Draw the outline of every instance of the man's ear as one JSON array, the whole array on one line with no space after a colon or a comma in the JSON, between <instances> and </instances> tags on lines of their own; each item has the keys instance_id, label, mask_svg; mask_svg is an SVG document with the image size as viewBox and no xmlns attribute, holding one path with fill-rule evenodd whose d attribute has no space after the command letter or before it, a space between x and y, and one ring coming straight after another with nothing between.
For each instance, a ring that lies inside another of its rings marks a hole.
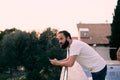
<instances>
[{"instance_id":1,"label":"man's ear","mask_svg":"<svg viewBox=\"0 0 120 80\"><path fill-rule=\"evenodd\" d=\"M67 37L67 40L71 39L69 38L71 37Z\"/></svg>"}]
</instances>

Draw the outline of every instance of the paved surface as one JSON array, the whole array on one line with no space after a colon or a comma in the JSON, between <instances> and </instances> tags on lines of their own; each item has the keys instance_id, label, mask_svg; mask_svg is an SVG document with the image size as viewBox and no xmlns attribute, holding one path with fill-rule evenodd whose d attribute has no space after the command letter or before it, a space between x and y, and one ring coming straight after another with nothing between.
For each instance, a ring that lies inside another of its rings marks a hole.
<instances>
[{"instance_id":1,"label":"paved surface","mask_svg":"<svg viewBox=\"0 0 120 80\"><path fill-rule=\"evenodd\" d=\"M82 71L82 67L76 62L73 67L69 68L68 69L68 80L91 80L93 79L91 78L88 79L83 70ZM120 65L120 61L114 60L106 60L108 66L109 65ZM60 80L65 80L63 78L64 70L64 66L61 73L61 77Z\"/></svg>"},{"instance_id":2,"label":"paved surface","mask_svg":"<svg viewBox=\"0 0 120 80\"><path fill-rule=\"evenodd\" d=\"M82 67L76 62L73 67L69 68L68 69L68 80L93 80L91 79L93 78L89 79L88 79L83 70L82 71ZM119 64L120 66L120 61L118 61L114 60L114 61L110 59L109 54L106 53L106 54L102 52L99 52L102 57L106 60L108 66L109 65L118 65ZM64 68L64 66L61 73L61 77L60 80L65 80L63 78Z\"/></svg>"},{"instance_id":3,"label":"paved surface","mask_svg":"<svg viewBox=\"0 0 120 80\"><path fill-rule=\"evenodd\" d=\"M73 67L69 68L68 69L68 80L89 80L82 69L82 67L76 62ZM64 72L64 68L66 67L63 67L60 80L64 80L63 78Z\"/></svg>"}]
</instances>

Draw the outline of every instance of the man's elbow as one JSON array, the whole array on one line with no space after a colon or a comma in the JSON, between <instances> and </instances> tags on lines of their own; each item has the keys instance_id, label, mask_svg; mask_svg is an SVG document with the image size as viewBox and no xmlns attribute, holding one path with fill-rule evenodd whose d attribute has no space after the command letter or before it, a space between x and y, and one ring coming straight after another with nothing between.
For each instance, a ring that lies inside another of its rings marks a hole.
<instances>
[{"instance_id":1,"label":"man's elbow","mask_svg":"<svg viewBox=\"0 0 120 80\"><path fill-rule=\"evenodd\" d=\"M75 63L70 63L69 62L68 67L72 67L74 64Z\"/></svg>"}]
</instances>

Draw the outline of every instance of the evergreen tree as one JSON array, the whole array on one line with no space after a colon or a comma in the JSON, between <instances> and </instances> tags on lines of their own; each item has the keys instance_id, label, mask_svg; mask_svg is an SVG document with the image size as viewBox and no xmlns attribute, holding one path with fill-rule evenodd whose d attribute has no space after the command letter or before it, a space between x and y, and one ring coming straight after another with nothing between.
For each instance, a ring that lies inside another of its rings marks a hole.
<instances>
[{"instance_id":1,"label":"evergreen tree","mask_svg":"<svg viewBox=\"0 0 120 80\"><path fill-rule=\"evenodd\" d=\"M47 28L40 36L40 44L42 47L41 46L42 50L46 51L43 53L46 54L47 57L52 59L56 58L59 59L63 59L65 57L65 53L66 51L60 49L60 48L57 38L56 40L56 36L57 30L53 29L53 31L51 28ZM50 64L46 66L44 66L43 72L39 75L44 76L44 78L42 77L43 78L39 80L59 80L60 79L60 75L62 67L60 66L55 66ZM44 61L43 63L45 63Z\"/></svg>"},{"instance_id":2,"label":"evergreen tree","mask_svg":"<svg viewBox=\"0 0 120 80\"><path fill-rule=\"evenodd\" d=\"M116 52L120 46L120 0L118 0L117 3L117 5L115 11L115 15L113 17L113 21L111 25L111 31L112 33L111 32L110 43L110 48L111 46L110 52L110 56L112 60L116 60ZM117 49L112 49L112 48L116 48Z\"/></svg>"},{"instance_id":3,"label":"evergreen tree","mask_svg":"<svg viewBox=\"0 0 120 80\"><path fill-rule=\"evenodd\" d=\"M36 36L36 32L34 31L30 33L24 32L20 30L11 30L11 29L7 31L6 30L2 32L1 37L0 43L1 41L0 48L0 72L3 71L7 71L4 69L9 69L11 73L11 76L15 77L12 74L19 70L16 69L18 68L16 67L23 66L25 69L25 73L26 79L24 80L58 80L60 79L60 75L62 67L58 66L55 66L51 64L50 65L49 58L54 58L61 59L65 57L65 54L66 50L61 50L57 39L56 40L56 36L57 30L55 29L51 30L51 28L49 28L41 34L39 38ZM14 69L14 72L13 71Z\"/></svg>"}]
</instances>

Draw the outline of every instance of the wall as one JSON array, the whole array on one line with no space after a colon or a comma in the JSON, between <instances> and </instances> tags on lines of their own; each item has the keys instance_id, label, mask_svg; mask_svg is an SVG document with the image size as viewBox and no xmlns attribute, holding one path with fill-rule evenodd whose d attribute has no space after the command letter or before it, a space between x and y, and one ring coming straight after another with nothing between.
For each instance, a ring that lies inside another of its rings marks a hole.
<instances>
[{"instance_id":1,"label":"wall","mask_svg":"<svg viewBox=\"0 0 120 80\"><path fill-rule=\"evenodd\" d=\"M112 60L110 59L109 50L111 48L102 46L98 46L96 47L92 47L106 60Z\"/></svg>"}]
</instances>

